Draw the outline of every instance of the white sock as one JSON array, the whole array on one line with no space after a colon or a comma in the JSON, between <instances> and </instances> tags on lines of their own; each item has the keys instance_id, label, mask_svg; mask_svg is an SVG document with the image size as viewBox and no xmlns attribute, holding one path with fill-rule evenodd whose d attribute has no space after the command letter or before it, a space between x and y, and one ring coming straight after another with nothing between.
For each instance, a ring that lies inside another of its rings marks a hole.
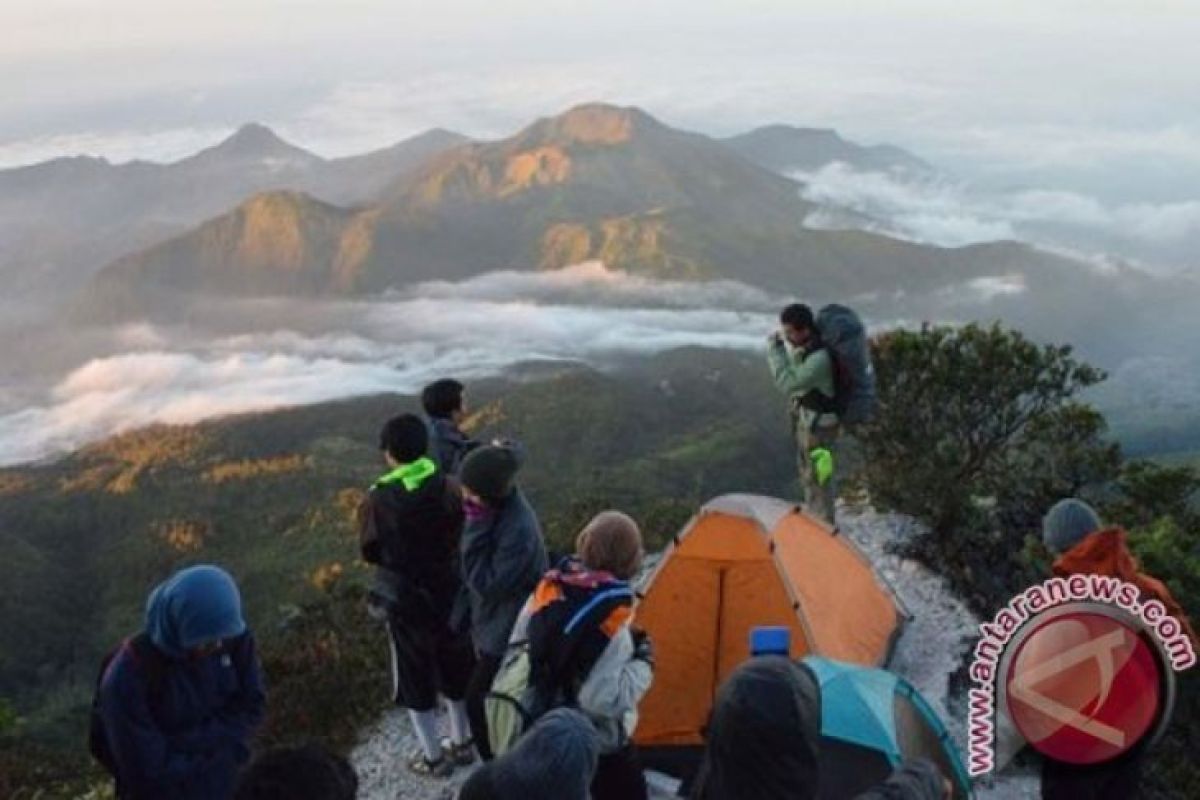
<instances>
[{"instance_id":1,"label":"white sock","mask_svg":"<svg viewBox=\"0 0 1200 800\"><path fill-rule=\"evenodd\" d=\"M408 711L412 724L425 758L431 763L440 761L443 755L439 739L436 710L418 711L409 709Z\"/></svg>"},{"instance_id":2,"label":"white sock","mask_svg":"<svg viewBox=\"0 0 1200 800\"><path fill-rule=\"evenodd\" d=\"M471 731L467 711L466 702L461 700L457 701L446 699L448 712L451 742L457 745L465 743L471 739Z\"/></svg>"}]
</instances>

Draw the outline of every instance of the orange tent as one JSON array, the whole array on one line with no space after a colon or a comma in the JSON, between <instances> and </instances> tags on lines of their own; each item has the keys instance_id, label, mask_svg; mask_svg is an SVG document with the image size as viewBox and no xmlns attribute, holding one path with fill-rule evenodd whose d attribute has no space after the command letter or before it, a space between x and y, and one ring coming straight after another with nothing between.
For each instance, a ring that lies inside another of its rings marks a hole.
<instances>
[{"instance_id":1,"label":"orange tent","mask_svg":"<svg viewBox=\"0 0 1200 800\"><path fill-rule=\"evenodd\" d=\"M813 654L874 667L884 664L905 617L897 601L853 543L791 503L753 495L725 495L706 504L675 539L643 586L635 623L647 631L654 645L656 666L652 687L642 702L635 742L644 747L699 746L717 689L737 666L749 657L749 632L758 625L785 626L791 631L791 656Z\"/></svg>"}]
</instances>

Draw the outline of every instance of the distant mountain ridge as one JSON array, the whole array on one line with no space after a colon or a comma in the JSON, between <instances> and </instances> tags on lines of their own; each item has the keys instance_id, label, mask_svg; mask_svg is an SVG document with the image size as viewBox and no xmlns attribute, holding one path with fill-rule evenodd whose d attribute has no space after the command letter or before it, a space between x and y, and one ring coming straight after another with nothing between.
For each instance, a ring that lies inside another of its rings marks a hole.
<instances>
[{"instance_id":1,"label":"distant mountain ridge","mask_svg":"<svg viewBox=\"0 0 1200 800\"><path fill-rule=\"evenodd\" d=\"M538 121L505 140L468 143L437 153L386 186L376 204L351 210L336 208L294 192L258 197L182 236L117 261L98 274L83 308L88 318L119 319L150 314L164 297L183 294L246 295L362 296L433 279L460 280L499 269L550 270L592 259L634 274L679 280L732 279L776 291L818 291L832 296L873 292L927 292L954 282L1024 271L1053 275L1071 262L1011 242L952 249L927 247L866 232L811 230L803 222L818 207L800 197L801 184L751 161L718 139L671 128L640 109L590 103Z\"/></svg>"},{"instance_id":2,"label":"distant mountain ridge","mask_svg":"<svg viewBox=\"0 0 1200 800\"><path fill-rule=\"evenodd\" d=\"M357 204L373 200L386 186L429 157L467 141L462 135L434 129L384 149L348 158L325 159L285 141L264 125L246 124L222 142L168 165L139 161L117 164L91 157L62 158L32 166L0 171L0 280L12 296L60 293L63 286L78 286L107 263L123 255L163 241L225 211L253 194L269 190L305 191L333 204Z\"/></svg>"},{"instance_id":3,"label":"distant mountain ridge","mask_svg":"<svg viewBox=\"0 0 1200 800\"><path fill-rule=\"evenodd\" d=\"M785 125L768 125L721 141L749 160L781 174L813 171L838 161L860 171L904 172L916 176L926 176L937 172L934 167L906 150L892 145L863 146L846 140L832 129L804 128Z\"/></svg>"},{"instance_id":4,"label":"distant mountain ridge","mask_svg":"<svg viewBox=\"0 0 1200 800\"><path fill-rule=\"evenodd\" d=\"M191 156L168 164L135 161L119 164L87 156L64 158L0 172L0 279L10 297L61 299L66 288L81 286L104 265L165 241L225 212L252 195L266 191L300 191L333 205L354 206L377 201L391 187L399 194L405 190L404 176L437 160L437 156L470 141L460 134L436 128L387 148L351 157L326 159L288 142L261 123L248 123L222 141ZM521 258L551 265L582 250L616 259L635 242L643 253L665 234L662 214L645 217L645 207L631 215L623 204L616 213L571 220L572 226L549 232L546 243L524 248ZM646 114L600 120L596 105L580 107L568 120L562 115L546 119L542 127L530 126L524 134L573 139L578 146L616 145L615 137L646 139L653 127L670 130ZM661 259L660 269L699 275L706 267L692 254ZM792 139L786 147L823 148L819 140ZM548 162L524 176L528 180L545 181ZM819 150L800 158L805 164L840 152ZM529 159L514 165L514 177L532 168ZM710 227L689 217L682 227ZM759 139L757 130L747 135L751 144ZM827 132L847 147L858 147ZM754 162L754 152L742 154ZM694 249L711 250L705 243Z\"/></svg>"}]
</instances>

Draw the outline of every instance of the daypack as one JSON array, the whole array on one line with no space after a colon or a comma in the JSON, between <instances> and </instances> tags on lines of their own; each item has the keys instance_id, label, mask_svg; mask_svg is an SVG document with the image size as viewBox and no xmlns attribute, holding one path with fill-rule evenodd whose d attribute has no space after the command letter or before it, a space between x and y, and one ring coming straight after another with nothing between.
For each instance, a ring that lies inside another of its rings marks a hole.
<instances>
[{"instance_id":1,"label":"daypack","mask_svg":"<svg viewBox=\"0 0 1200 800\"><path fill-rule=\"evenodd\" d=\"M523 640L510 644L490 691L485 697L484 704L489 743L494 756L499 756L511 749L522 735L534 722L539 715L535 697L529 684L530 666L528 642Z\"/></svg>"},{"instance_id":2,"label":"daypack","mask_svg":"<svg viewBox=\"0 0 1200 800\"><path fill-rule=\"evenodd\" d=\"M139 668L145 681L148 701L152 712L160 696L167 668L167 664L162 654L154 647L146 633L142 632L126 639L108 651L101 661L91 706L88 740L89 753L111 774L117 776L116 760L110 748L101 711L100 694L101 686L113 661L118 655L127 649Z\"/></svg>"},{"instance_id":3,"label":"daypack","mask_svg":"<svg viewBox=\"0 0 1200 800\"><path fill-rule=\"evenodd\" d=\"M617 581L606 573L585 573L573 559L565 559L559 568L547 573L534 591L526 639L510 644L485 702L490 746L496 756L508 751L536 720L553 708L576 705L578 691L615 632L632 612L633 591L625 582Z\"/></svg>"},{"instance_id":4,"label":"daypack","mask_svg":"<svg viewBox=\"0 0 1200 800\"><path fill-rule=\"evenodd\" d=\"M853 425L868 422L874 415L877 403L876 385L866 329L857 313L848 307L830 303L819 310L815 321L823 343L830 357L833 369L835 397L831 399L817 393L815 410L825 413L835 413L843 424Z\"/></svg>"}]
</instances>

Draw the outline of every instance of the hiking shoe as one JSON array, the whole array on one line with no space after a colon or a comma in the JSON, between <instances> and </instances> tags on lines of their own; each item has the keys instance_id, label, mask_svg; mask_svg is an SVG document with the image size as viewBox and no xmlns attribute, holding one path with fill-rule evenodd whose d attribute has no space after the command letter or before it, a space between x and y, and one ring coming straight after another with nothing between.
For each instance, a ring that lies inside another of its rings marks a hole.
<instances>
[{"instance_id":1,"label":"hiking shoe","mask_svg":"<svg viewBox=\"0 0 1200 800\"><path fill-rule=\"evenodd\" d=\"M449 756L444 754L440 759L432 762L426 759L423 754L417 754L408 763L409 770L415 774L433 778L447 778L454 772L455 764Z\"/></svg>"},{"instance_id":2,"label":"hiking shoe","mask_svg":"<svg viewBox=\"0 0 1200 800\"><path fill-rule=\"evenodd\" d=\"M440 745L449 759L459 766L467 766L473 764L476 759L476 751L474 745L473 739L469 739L463 743L455 744L447 737L440 739Z\"/></svg>"}]
</instances>

